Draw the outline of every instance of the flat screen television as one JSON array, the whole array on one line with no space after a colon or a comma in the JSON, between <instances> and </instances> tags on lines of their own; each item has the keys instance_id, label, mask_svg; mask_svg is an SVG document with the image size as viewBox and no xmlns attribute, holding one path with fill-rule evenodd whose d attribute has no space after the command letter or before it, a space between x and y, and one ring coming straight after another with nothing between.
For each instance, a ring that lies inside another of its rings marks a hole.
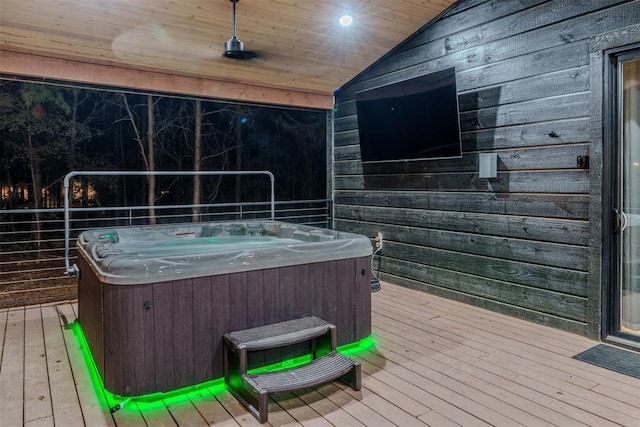
<instances>
[{"instance_id":1,"label":"flat screen television","mask_svg":"<svg viewBox=\"0 0 640 427\"><path fill-rule=\"evenodd\" d=\"M450 68L438 72L356 93L356 104L362 162L412 161L417 160L453 158L460 158L462 153L455 72L455 68Z\"/></svg>"}]
</instances>

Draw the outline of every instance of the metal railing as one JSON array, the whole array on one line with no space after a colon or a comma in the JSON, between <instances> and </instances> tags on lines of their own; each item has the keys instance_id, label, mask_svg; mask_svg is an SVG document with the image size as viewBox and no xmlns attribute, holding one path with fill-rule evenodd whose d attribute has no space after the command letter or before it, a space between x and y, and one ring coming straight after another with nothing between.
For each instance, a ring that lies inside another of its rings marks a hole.
<instances>
[{"instance_id":1,"label":"metal railing","mask_svg":"<svg viewBox=\"0 0 640 427\"><path fill-rule=\"evenodd\" d=\"M65 209L17 209L13 210L0 210L0 307L46 302L76 297L76 279L68 276L65 261L66 244ZM198 208L199 222L268 219L328 228L332 227L331 203L329 199L310 200L209 204L191 205L153 206L155 222L159 224L192 222L193 208ZM69 260L76 261L75 240L82 231L93 228L149 225L149 206L121 207L68 208ZM36 213L39 219L36 223Z\"/></svg>"},{"instance_id":2,"label":"metal railing","mask_svg":"<svg viewBox=\"0 0 640 427\"><path fill-rule=\"evenodd\" d=\"M260 171L72 171L65 176L63 181L64 189L65 247L65 266L67 274L76 275L76 268L71 268L70 257L70 183L71 178L78 176L142 176L146 177L153 176L240 176L265 175L269 177L270 181L270 195L271 219L275 221L275 178L271 171ZM155 206L150 208L155 210Z\"/></svg>"}]
</instances>

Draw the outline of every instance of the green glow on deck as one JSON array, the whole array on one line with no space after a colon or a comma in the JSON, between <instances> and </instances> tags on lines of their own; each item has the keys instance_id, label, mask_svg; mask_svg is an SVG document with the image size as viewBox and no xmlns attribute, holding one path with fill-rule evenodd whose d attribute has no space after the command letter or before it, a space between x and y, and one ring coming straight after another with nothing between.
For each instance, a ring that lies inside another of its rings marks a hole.
<instances>
[{"instance_id":1,"label":"green glow on deck","mask_svg":"<svg viewBox=\"0 0 640 427\"><path fill-rule=\"evenodd\" d=\"M101 396L105 397L109 409L121 403L125 411L128 401L135 401L140 410L149 411L164 408L165 404L170 405L177 404L191 400L200 400L221 394L225 391L224 378L220 378L183 388L166 392L160 392L130 397L120 396L112 393L105 389L98 370L81 327L76 320L72 325L72 329L78 340L82 354L88 369L92 384L100 400ZM339 346L336 350L345 355L356 355L375 347L373 337L369 336L359 341ZM265 372L286 369L301 365L311 361L311 355L289 359L278 363L250 370L249 373Z\"/></svg>"}]
</instances>

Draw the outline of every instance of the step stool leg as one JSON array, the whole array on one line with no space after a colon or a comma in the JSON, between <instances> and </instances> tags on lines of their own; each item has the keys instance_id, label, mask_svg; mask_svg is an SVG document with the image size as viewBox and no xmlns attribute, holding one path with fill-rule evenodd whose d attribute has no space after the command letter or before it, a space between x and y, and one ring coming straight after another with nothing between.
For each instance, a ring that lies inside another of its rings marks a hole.
<instances>
[{"instance_id":1,"label":"step stool leg","mask_svg":"<svg viewBox=\"0 0 640 427\"><path fill-rule=\"evenodd\" d=\"M258 409L259 411L259 422L262 423L266 423L268 419L268 393L263 391L261 391L259 397Z\"/></svg>"},{"instance_id":2,"label":"step stool leg","mask_svg":"<svg viewBox=\"0 0 640 427\"><path fill-rule=\"evenodd\" d=\"M361 366L359 362L354 362L354 365L352 370L353 374L353 380L351 386L355 391L359 391L360 390L362 386L361 371Z\"/></svg>"},{"instance_id":3,"label":"step stool leg","mask_svg":"<svg viewBox=\"0 0 640 427\"><path fill-rule=\"evenodd\" d=\"M346 374L339 378L340 381L346 384L356 391L360 390L362 386L361 373L361 366L359 362L355 361L354 360L352 369Z\"/></svg>"}]
</instances>

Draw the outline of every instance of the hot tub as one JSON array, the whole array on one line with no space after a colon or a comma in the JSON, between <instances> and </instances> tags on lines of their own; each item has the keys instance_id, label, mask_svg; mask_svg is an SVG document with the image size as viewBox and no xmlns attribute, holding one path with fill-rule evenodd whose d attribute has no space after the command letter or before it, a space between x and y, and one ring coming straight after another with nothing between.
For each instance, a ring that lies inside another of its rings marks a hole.
<instances>
[{"instance_id":1,"label":"hot tub","mask_svg":"<svg viewBox=\"0 0 640 427\"><path fill-rule=\"evenodd\" d=\"M247 222L187 224L88 230L78 237L78 290L79 320L106 390L122 396L134 396L177 389L221 377L223 368L222 339L223 333L314 315L336 325L339 345L357 341L371 333L370 259L372 251L370 241L365 236L273 221L251 221ZM280 360L287 355L271 352L258 355L255 365Z\"/></svg>"}]
</instances>

